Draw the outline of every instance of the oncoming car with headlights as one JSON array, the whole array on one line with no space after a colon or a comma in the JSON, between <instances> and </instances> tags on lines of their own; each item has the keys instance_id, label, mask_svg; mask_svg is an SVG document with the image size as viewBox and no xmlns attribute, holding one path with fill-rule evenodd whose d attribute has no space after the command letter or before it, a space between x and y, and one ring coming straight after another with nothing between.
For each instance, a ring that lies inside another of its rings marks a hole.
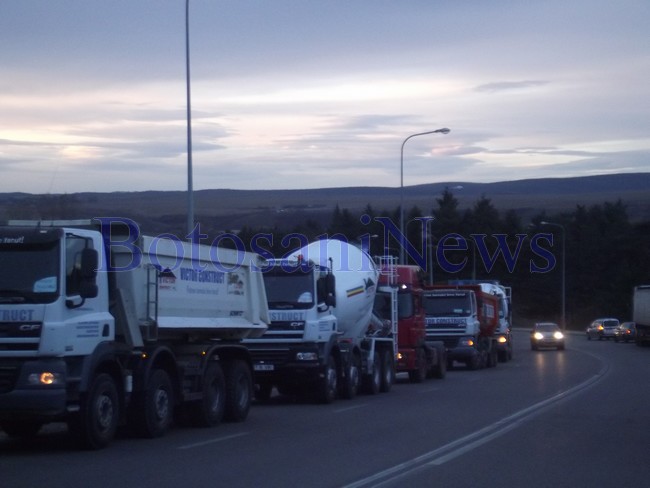
<instances>
[{"instance_id":1,"label":"oncoming car with headlights","mask_svg":"<svg viewBox=\"0 0 650 488\"><path fill-rule=\"evenodd\" d=\"M565 340L564 335L558 324L551 322L539 322L541 323L536 323L531 331L530 340L532 350L537 350L541 347L548 347L555 348L558 350L565 350Z\"/></svg>"}]
</instances>

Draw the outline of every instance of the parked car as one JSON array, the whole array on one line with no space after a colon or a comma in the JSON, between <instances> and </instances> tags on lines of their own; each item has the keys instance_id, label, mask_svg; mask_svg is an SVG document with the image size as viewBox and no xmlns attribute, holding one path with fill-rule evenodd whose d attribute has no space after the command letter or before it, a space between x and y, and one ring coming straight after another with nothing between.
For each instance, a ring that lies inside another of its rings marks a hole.
<instances>
[{"instance_id":1,"label":"parked car","mask_svg":"<svg viewBox=\"0 0 650 488\"><path fill-rule=\"evenodd\" d=\"M636 326L635 322L628 321L620 324L616 329L614 338L615 342L623 341L626 342L630 341L634 341L636 337Z\"/></svg>"},{"instance_id":2,"label":"parked car","mask_svg":"<svg viewBox=\"0 0 650 488\"><path fill-rule=\"evenodd\" d=\"M615 337L615 330L620 324L619 320L614 318L598 318L589 325L586 330L587 340L595 339L602 340L603 338L610 339Z\"/></svg>"},{"instance_id":3,"label":"parked car","mask_svg":"<svg viewBox=\"0 0 650 488\"><path fill-rule=\"evenodd\" d=\"M539 322L541 323L536 323L531 331L530 337L531 349L533 350L537 350L541 347L554 347L558 350L565 350L565 340L564 335L560 327L555 322Z\"/></svg>"}]
</instances>

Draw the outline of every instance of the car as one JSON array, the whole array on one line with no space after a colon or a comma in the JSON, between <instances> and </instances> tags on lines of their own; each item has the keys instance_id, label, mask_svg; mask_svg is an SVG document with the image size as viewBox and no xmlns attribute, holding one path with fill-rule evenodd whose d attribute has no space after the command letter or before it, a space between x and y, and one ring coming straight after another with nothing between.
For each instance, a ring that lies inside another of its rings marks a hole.
<instances>
[{"instance_id":1,"label":"car","mask_svg":"<svg viewBox=\"0 0 650 488\"><path fill-rule=\"evenodd\" d=\"M564 334L558 324L553 322L538 322L532 328L530 336L531 350L537 350L541 347L554 347L558 350L565 350L565 339Z\"/></svg>"},{"instance_id":2,"label":"car","mask_svg":"<svg viewBox=\"0 0 650 488\"><path fill-rule=\"evenodd\" d=\"M622 341L627 342L631 340L634 341L636 337L636 326L635 322L628 321L620 324L616 329L614 339L616 343Z\"/></svg>"},{"instance_id":3,"label":"car","mask_svg":"<svg viewBox=\"0 0 650 488\"><path fill-rule=\"evenodd\" d=\"M620 324L619 320L615 318L598 318L589 325L586 330L587 339L590 340L595 339L602 340L603 338L610 339L615 337L615 330Z\"/></svg>"}]
</instances>

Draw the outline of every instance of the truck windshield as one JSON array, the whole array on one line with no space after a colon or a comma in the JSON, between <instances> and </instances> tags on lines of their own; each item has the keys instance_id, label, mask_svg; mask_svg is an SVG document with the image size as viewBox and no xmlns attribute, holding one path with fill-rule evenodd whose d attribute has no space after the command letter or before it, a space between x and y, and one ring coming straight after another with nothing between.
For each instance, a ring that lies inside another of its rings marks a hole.
<instances>
[{"instance_id":1,"label":"truck windshield","mask_svg":"<svg viewBox=\"0 0 650 488\"><path fill-rule=\"evenodd\" d=\"M392 307L390 294L382 292L378 292L375 297L373 310L377 316L383 319L390 320ZM398 293L398 319L403 319L412 317L415 311L413 297L411 293Z\"/></svg>"},{"instance_id":2,"label":"truck windshield","mask_svg":"<svg viewBox=\"0 0 650 488\"><path fill-rule=\"evenodd\" d=\"M469 295L455 295L457 296L441 295L438 296L434 295L425 297L425 312L427 316L436 317L467 316L471 314L471 304Z\"/></svg>"},{"instance_id":3,"label":"truck windshield","mask_svg":"<svg viewBox=\"0 0 650 488\"><path fill-rule=\"evenodd\" d=\"M0 303L48 303L56 300L59 292L59 241L52 241L29 244L17 244L0 245Z\"/></svg>"},{"instance_id":4,"label":"truck windshield","mask_svg":"<svg viewBox=\"0 0 650 488\"><path fill-rule=\"evenodd\" d=\"M272 309L308 309L313 307L314 303L314 284L312 271L304 272L299 270L289 273L278 270L272 270L264 274L264 280L269 307Z\"/></svg>"}]
</instances>

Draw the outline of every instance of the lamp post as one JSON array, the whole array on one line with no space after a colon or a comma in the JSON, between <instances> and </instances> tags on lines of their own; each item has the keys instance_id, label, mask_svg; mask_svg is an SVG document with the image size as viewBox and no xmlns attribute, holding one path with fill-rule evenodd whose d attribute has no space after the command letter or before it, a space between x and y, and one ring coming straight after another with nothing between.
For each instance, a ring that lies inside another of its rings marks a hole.
<instances>
[{"instance_id":1,"label":"lamp post","mask_svg":"<svg viewBox=\"0 0 650 488\"><path fill-rule=\"evenodd\" d=\"M427 263L427 268L429 279L429 284L433 285L433 267L434 263L433 256L434 245L433 240L433 235L430 229L429 224L435 220L435 217L431 216L425 216L424 219L426 219L425 226L425 235L426 233L425 241L427 244L426 249L428 254Z\"/></svg>"},{"instance_id":2,"label":"lamp post","mask_svg":"<svg viewBox=\"0 0 650 488\"><path fill-rule=\"evenodd\" d=\"M400 160L400 237L401 241L400 252L400 264L405 264L404 250L405 246L404 231L404 205L403 162L404 146L409 139L419 136L437 133L448 134L451 130L447 128L442 128L440 129L417 133L411 135L405 138L401 145Z\"/></svg>"},{"instance_id":3,"label":"lamp post","mask_svg":"<svg viewBox=\"0 0 650 488\"><path fill-rule=\"evenodd\" d=\"M545 221L541 221L540 225L554 226L559 227L562 231L562 267L561 274L562 272L561 283L561 301L562 313L561 317L562 323L562 329L566 329L566 290L565 286L566 282L565 266L566 262L566 253L565 246L566 230L564 225L557 223Z\"/></svg>"},{"instance_id":4,"label":"lamp post","mask_svg":"<svg viewBox=\"0 0 650 488\"><path fill-rule=\"evenodd\" d=\"M194 210L193 187L192 164L192 147L191 124L191 103L190 80L190 53L189 20L189 0L186 0L185 17L186 29L186 83L187 117L187 195L188 199L187 220L187 228L188 236L193 232L194 226Z\"/></svg>"}]
</instances>

